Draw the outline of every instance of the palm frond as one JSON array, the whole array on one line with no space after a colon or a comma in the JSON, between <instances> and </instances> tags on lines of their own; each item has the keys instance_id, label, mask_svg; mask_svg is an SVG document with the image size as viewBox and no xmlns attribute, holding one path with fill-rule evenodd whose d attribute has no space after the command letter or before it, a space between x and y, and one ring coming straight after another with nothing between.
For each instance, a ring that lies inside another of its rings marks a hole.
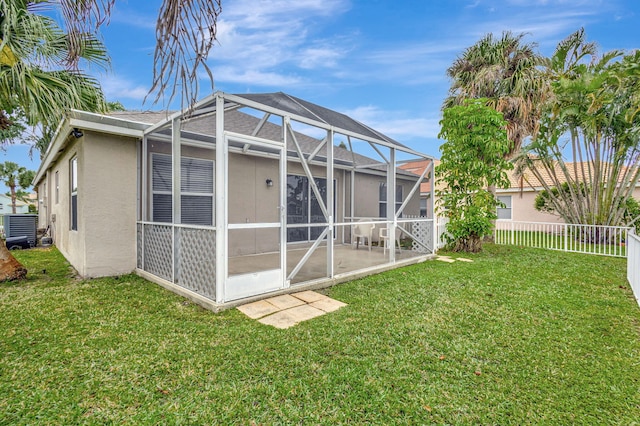
<instances>
[{"instance_id":1,"label":"palm frond","mask_svg":"<svg viewBox=\"0 0 640 426\"><path fill-rule=\"evenodd\" d=\"M168 105L180 90L183 106L191 104L197 99L199 87L198 83L199 79L198 70L202 69L208 76L213 87L213 76L206 62L208 55L216 40L217 30L217 19L221 12L221 0L164 0L160 10L156 31L157 42L154 57L154 71L152 85L148 96L155 94L154 103L158 102L168 91L168 98L164 101Z\"/></svg>"}]
</instances>

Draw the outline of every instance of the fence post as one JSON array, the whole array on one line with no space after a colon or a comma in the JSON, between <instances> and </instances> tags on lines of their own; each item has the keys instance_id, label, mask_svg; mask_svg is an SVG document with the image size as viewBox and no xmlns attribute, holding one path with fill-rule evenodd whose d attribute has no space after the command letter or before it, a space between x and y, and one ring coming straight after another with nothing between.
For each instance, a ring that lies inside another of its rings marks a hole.
<instances>
[{"instance_id":1,"label":"fence post","mask_svg":"<svg viewBox=\"0 0 640 426\"><path fill-rule=\"evenodd\" d=\"M565 224L563 225L564 231L564 251L568 251L568 228L567 224Z\"/></svg>"}]
</instances>

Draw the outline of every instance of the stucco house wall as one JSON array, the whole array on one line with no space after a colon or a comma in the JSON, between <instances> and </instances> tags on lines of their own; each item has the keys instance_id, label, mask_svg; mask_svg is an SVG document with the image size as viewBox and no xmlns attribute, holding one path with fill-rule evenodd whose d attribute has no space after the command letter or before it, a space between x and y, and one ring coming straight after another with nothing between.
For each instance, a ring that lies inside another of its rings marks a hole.
<instances>
[{"instance_id":1,"label":"stucco house wall","mask_svg":"<svg viewBox=\"0 0 640 426\"><path fill-rule=\"evenodd\" d=\"M85 254L84 235L79 231L85 228L84 219L80 213L81 206L85 204L84 197L83 185L79 183L78 196L78 231L71 230L70 186L71 172L70 162L74 157L78 159L78 182L82 182L83 175L85 171L84 162L84 149L83 138L77 139L69 139L69 143L53 165L47 172L44 180L39 187L39 193L45 195L41 197L44 205L40 210L40 223L50 223L50 232L55 241L56 246L76 270L82 275L86 275L84 252ZM58 179L58 192L56 197L55 181L57 173Z\"/></svg>"},{"instance_id":2,"label":"stucco house wall","mask_svg":"<svg viewBox=\"0 0 640 426\"><path fill-rule=\"evenodd\" d=\"M522 191L512 188L505 190L497 190L496 196L511 196L512 208L511 221L524 222L560 223L564 223L564 221L560 216L549 213L537 211L534 206L536 198L539 192L530 188L526 188ZM633 193L633 197L640 202L640 188L636 188Z\"/></svg>"},{"instance_id":3,"label":"stucco house wall","mask_svg":"<svg viewBox=\"0 0 640 426\"><path fill-rule=\"evenodd\" d=\"M83 166L80 176L79 198L79 213L83 226L78 225L78 232L84 242L85 261L86 269L80 273L84 276L98 276L117 275L132 272L136 266L136 227L137 169L137 146L136 139L90 132L86 132L83 145L84 149L82 161L77 167ZM103 260L110 259L109 263Z\"/></svg>"},{"instance_id":4,"label":"stucco house wall","mask_svg":"<svg viewBox=\"0 0 640 426\"><path fill-rule=\"evenodd\" d=\"M506 220L514 221L527 222L560 223L565 222L558 216L543 212L537 211L534 206L535 200L538 193L530 189L523 190L523 191L511 189L507 190L497 190L496 193L497 197L511 196L511 218Z\"/></svg>"},{"instance_id":5,"label":"stucco house wall","mask_svg":"<svg viewBox=\"0 0 640 426\"><path fill-rule=\"evenodd\" d=\"M37 188L40 199L39 224L50 224L50 233L57 247L79 274L88 277L125 274L135 270L136 179L136 143L134 139L86 131L83 137L77 139L71 138L64 151L51 166ZM71 230L71 159L77 157L78 189L77 211L78 217L77 230Z\"/></svg>"}]
</instances>

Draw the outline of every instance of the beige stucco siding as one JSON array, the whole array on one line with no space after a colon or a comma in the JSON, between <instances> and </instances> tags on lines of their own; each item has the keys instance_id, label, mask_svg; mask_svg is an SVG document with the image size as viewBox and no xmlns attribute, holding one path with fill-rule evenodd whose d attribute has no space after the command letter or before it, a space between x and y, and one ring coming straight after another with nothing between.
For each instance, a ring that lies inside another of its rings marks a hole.
<instances>
[{"instance_id":1,"label":"beige stucco siding","mask_svg":"<svg viewBox=\"0 0 640 426\"><path fill-rule=\"evenodd\" d=\"M560 217L552 214L538 211L534 208L535 199L538 193L530 190L521 191L517 190L508 191L498 190L497 192L497 196L511 196L512 208L512 221L529 222L560 223L564 222Z\"/></svg>"},{"instance_id":2,"label":"beige stucco siding","mask_svg":"<svg viewBox=\"0 0 640 426\"><path fill-rule=\"evenodd\" d=\"M42 220L49 222L51 234L57 247L71 264L81 275L85 275L85 248L84 235L80 230L84 229L84 219L79 207L84 204L83 177L85 170L83 158L84 154L83 138L71 140L65 150L47 173L41 185L44 195L43 200L46 205L42 214ZM70 229L70 206L71 202L70 195L70 162L75 156L78 160L78 231ZM59 189L57 199L54 186L56 173L58 173L58 179ZM40 222L42 226L46 222Z\"/></svg>"},{"instance_id":3,"label":"beige stucco siding","mask_svg":"<svg viewBox=\"0 0 640 426\"><path fill-rule=\"evenodd\" d=\"M228 175L228 216L230 224L275 223L279 222L279 212L278 208L280 204L278 187L280 183L279 178L279 164L278 160L235 154L229 154ZM267 229L249 229L247 230L229 230L229 255L233 256L276 251L279 246L279 236L277 230ZM267 178L272 179L273 187L267 187L266 182Z\"/></svg>"},{"instance_id":4,"label":"beige stucco siding","mask_svg":"<svg viewBox=\"0 0 640 426\"><path fill-rule=\"evenodd\" d=\"M78 230L85 242L85 265L84 276L107 276L133 272L136 265L136 209L137 187L137 147L135 139L85 132L82 161L79 165L82 169L79 192L79 217L82 221L78 226Z\"/></svg>"},{"instance_id":5,"label":"beige stucco siding","mask_svg":"<svg viewBox=\"0 0 640 426\"><path fill-rule=\"evenodd\" d=\"M357 173L355 178L354 193L355 217L375 218L379 218L380 204L379 194L380 188L380 184L386 181L386 177L361 173ZM420 194L418 189L413 196L403 211L403 215L411 215L418 216L420 211L420 206L419 202ZM417 181L398 178L396 184L403 187L403 200L407 197ZM389 204L395 205L395 201Z\"/></svg>"},{"instance_id":6,"label":"beige stucco siding","mask_svg":"<svg viewBox=\"0 0 640 426\"><path fill-rule=\"evenodd\" d=\"M56 246L80 275L90 277L115 275L132 272L135 268L137 171L136 162L136 140L86 131L81 139L71 139L64 151L48 171L38 186L40 200L39 223L41 227L50 226L50 232ZM71 230L71 160L77 156L78 190L77 209L77 230ZM58 177L58 189L56 192L56 173Z\"/></svg>"},{"instance_id":7,"label":"beige stucco siding","mask_svg":"<svg viewBox=\"0 0 640 426\"><path fill-rule=\"evenodd\" d=\"M522 191L518 190L497 190L497 196L511 196L512 204L512 221L525 222L562 223L565 221L559 216L548 213L537 211L534 206L536 196L539 194L529 188ZM634 190L633 196L636 200L640 200L640 187Z\"/></svg>"}]
</instances>

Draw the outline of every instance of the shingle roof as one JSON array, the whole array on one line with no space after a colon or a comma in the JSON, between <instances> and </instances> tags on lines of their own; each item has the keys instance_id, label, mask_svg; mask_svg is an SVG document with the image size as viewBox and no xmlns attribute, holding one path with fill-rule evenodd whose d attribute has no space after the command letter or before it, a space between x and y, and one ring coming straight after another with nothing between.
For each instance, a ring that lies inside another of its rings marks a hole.
<instances>
[{"instance_id":1,"label":"shingle roof","mask_svg":"<svg viewBox=\"0 0 640 426\"><path fill-rule=\"evenodd\" d=\"M247 135L251 135L261 120L256 117L237 110L231 110L224 113L225 126L226 130ZM215 136L216 128L216 122L215 117L199 117L185 121L183 128L189 131L199 133L206 135ZM333 151L334 159L352 163L354 158L357 165L374 164L379 164L379 162L373 159L350 151L334 145ZM276 124L267 121L255 136L276 141L282 140L282 127ZM308 154L315 150L321 141L299 132L294 132L297 141L303 153ZM291 152L295 150L294 142L288 137L287 149ZM317 155L326 158L327 150L326 143L320 150Z\"/></svg>"},{"instance_id":2,"label":"shingle roof","mask_svg":"<svg viewBox=\"0 0 640 426\"><path fill-rule=\"evenodd\" d=\"M252 115L236 110L231 110L224 113L225 125L226 130L250 136L261 120ZM152 111L121 111L108 114L116 118L150 124L155 124L167 118L171 113ZM215 116L201 116L185 120L182 124L182 128L187 131L204 135L215 137L216 131L216 121ZM334 159L352 164L355 159L355 165L379 165L380 162L357 153L353 153L349 150L334 145L333 151ZM275 141L282 139L282 126L266 121L256 136ZM294 132L297 141L303 153L308 154L314 151L321 141L299 132ZM326 158L327 152L326 143L319 151L317 157ZM287 149L291 152L295 150L294 142L289 137Z\"/></svg>"},{"instance_id":3,"label":"shingle roof","mask_svg":"<svg viewBox=\"0 0 640 426\"><path fill-rule=\"evenodd\" d=\"M115 111L107 114L112 117L130 121L148 124L154 124L166 119L172 114L168 111Z\"/></svg>"},{"instance_id":4,"label":"shingle roof","mask_svg":"<svg viewBox=\"0 0 640 426\"><path fill-rule=\"evenodd\" d=\"M527 168L520 177L515 170L508 170L507 174L510 184L505 190L524 189L532 188L537 189L543 188L541 181ZM588 163L584 162L568 162L564 164L568 170L569 177L577 181L582 181L582 171L584 168L584 175L588 177ZM399 167L420 176L424 169L430 164L430 160L415 160L403 164ZM555 186L556 182L546 170L542 169L540 172L545 183L550 186ZM565 175L560 166L556 163L555 168L555 173L560 183L565 183L567 180ZM428 192L430 189L430 182L421 183L421 192ZM440 160L435 160L435 166L440 165ZM436 185L438 188L442 185ZM576 171L578 176L576 179Z\"/></svg>"}]
</instances>

